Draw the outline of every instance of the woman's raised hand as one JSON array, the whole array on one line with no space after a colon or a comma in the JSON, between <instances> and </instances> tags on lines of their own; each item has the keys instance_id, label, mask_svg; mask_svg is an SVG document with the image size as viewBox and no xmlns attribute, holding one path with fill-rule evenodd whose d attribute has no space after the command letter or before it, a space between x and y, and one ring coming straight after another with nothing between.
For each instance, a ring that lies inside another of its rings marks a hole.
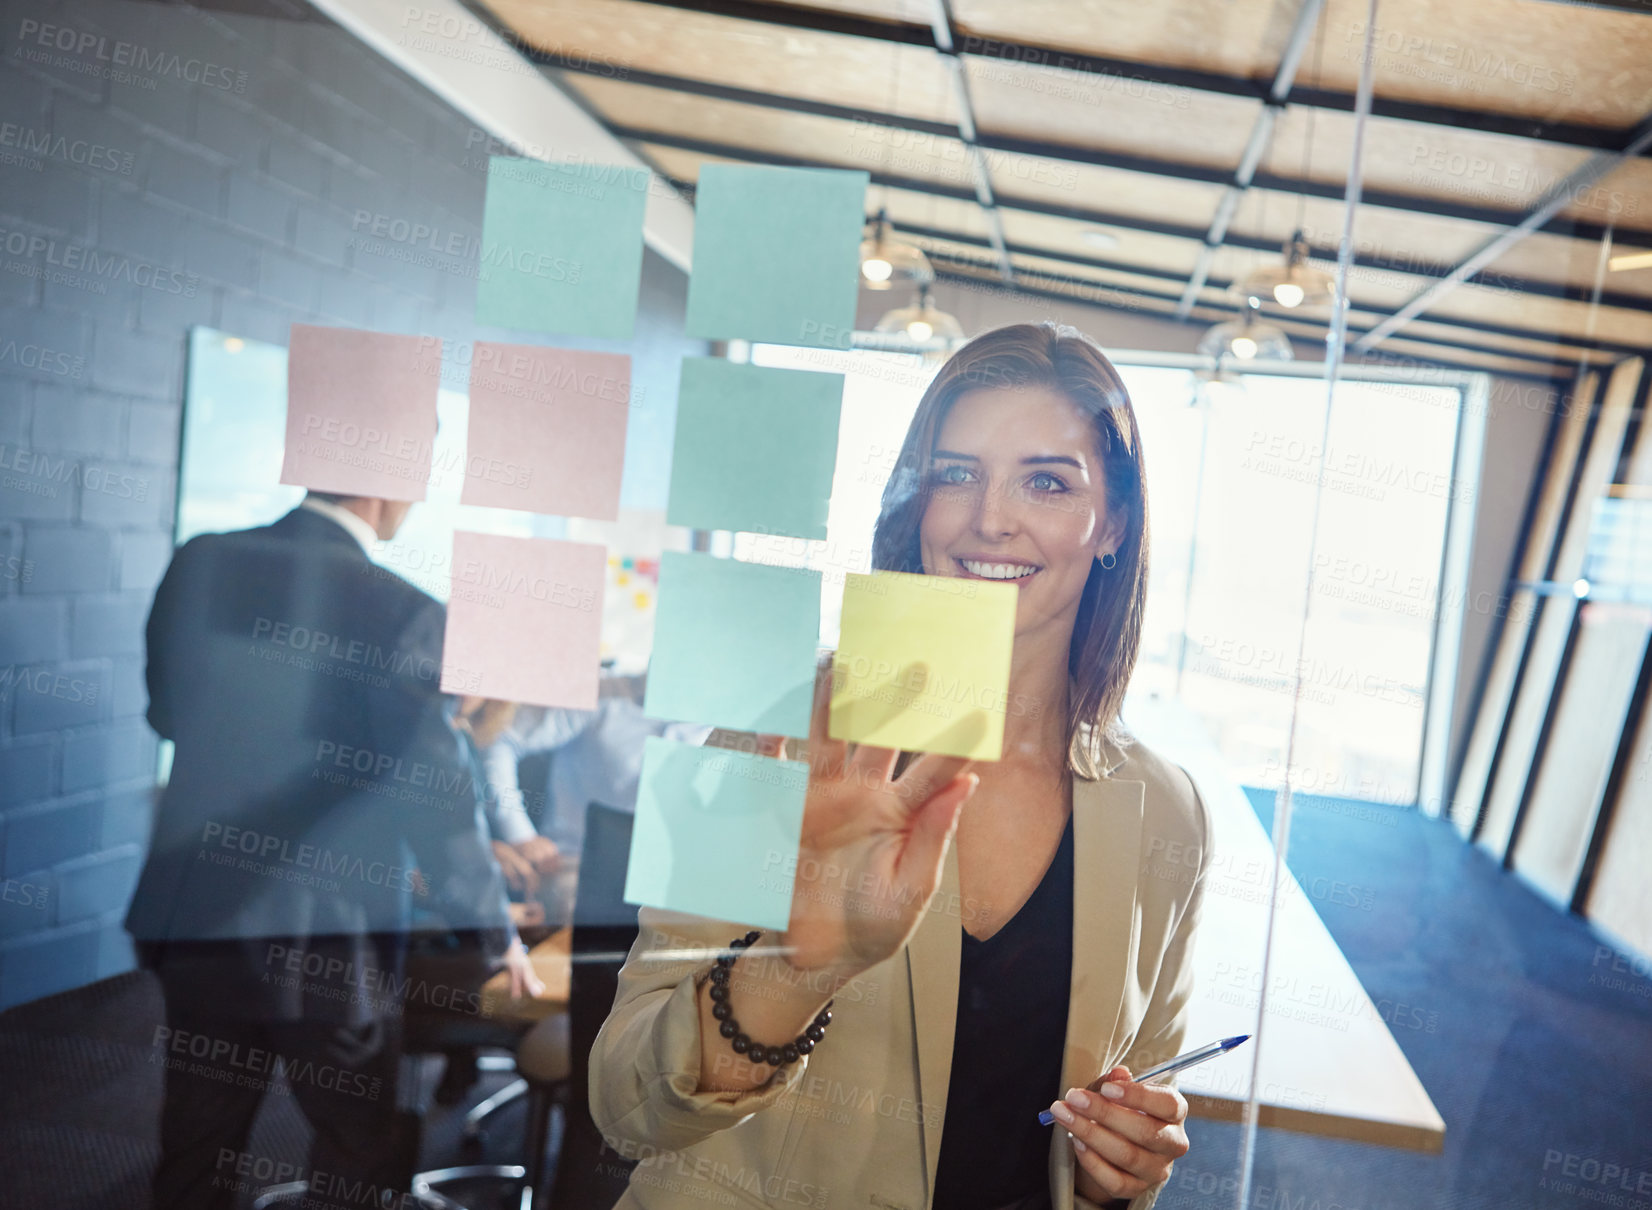
<instances>
[{"instance_id":1,"label":"woman's raised hand","mask_svg":"<svg viewBox=\"0 0 1652 1210\"><path fill-rule=\"evenodd\" d=\"M828 665L817 674L811 732L806 755L810 773L789 925L779 941L794 968L827 971L844 980L895 955L915 931L940 882L946 852L955 831L959 811L979 783L968 759L932 754L919 755L897 779L893 775L898 753L891 749L849 744L826 736L833 672Z\"/></svg>"}]
</instances>

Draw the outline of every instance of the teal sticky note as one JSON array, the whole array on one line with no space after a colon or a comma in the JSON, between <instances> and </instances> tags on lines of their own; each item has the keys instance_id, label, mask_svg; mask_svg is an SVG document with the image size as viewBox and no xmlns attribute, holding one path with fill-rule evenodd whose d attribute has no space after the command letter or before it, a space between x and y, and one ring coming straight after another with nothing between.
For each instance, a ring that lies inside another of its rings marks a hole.
<instances>
[{"instance_id":1,"label":"teal sticky note","mask_svg":"<svg viewBox=\"0 0 1652 1210\"><path fill-rule=\"evenodd\" d=\"M703 163L696 184L694 249L687 300L686 335L702 339L736 339L815 347L848 348L854 324L859 280L859 247L865 222L866 171Z\"/></svg>"},{"instance_id":2,"label":"teal sticky note","mask_svg":"<svg viewBox=\"0 0 1652 1210\"><path fill-rule=\"evenodd\" d=\"M808 764L723 749L703 747L650 736L645 741L624 897L627 902L764 928L785 929L788 924L808 778Z\"/></svg>"},{"instance_id":3,"label":"teal sticky note","mask_svg":"<svg viewBox=\"0 0 1652 1210\"><path fill-rule=\"evenodd\" d=\"M683 359L667 517L668 523L690 527L824 539L836 457L843 386L843 375L733 363L722 358Z\"/></svg>"},{"instance_id":4,"label":"teal sticky note","mask_svg":"<svg viewBox=\"0 0 1652 1210\"><path fill-rule=\"evenodd\" d=\"M628 165L556 164L498 155L490 158L479 259L476 318L479 323L556 334L622 340L632 337L637 308L643 245L643 219L649 184L648 170Z\"/></svg>"},{"instance_id":5,"label":"teal sticky note","mask_svg":"<svg viewBox=\"0 0 1652 1210\"><path fill-rule=\"evenodd\" d=\"M648 716L766 734L807 738L813 697L815 656L818 641L821 579L818 571L749 563L693 552L665 552L661 558L654 639L644 704Z\"/></svg>"}]
</instances>

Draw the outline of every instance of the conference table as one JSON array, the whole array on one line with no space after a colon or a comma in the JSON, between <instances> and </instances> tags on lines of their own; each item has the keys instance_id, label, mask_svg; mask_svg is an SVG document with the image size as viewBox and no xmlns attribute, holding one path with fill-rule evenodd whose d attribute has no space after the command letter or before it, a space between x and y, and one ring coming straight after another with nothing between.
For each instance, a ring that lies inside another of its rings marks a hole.
<instances>
[{"instance_id":1,"label":"conference table","mask_svg":"<svg viewBox=\"0 0 1652 1210\"><path fill-rule=\"evenodd\" d=\"M530 961L545 990L541 997L511 998L509 972L501 969L483 984L481 998L481 1015L495 1019L534 1022L567 1008L570 995L571 973L571 926L564 925L530 947Z\"/></svg>"},{"instance_id":2,"label":"conference table","mask_svg":"<svg viewBox=\"0 0 1652 1210\"><path fill-rule=\"evenodd\" d=\"M1197 716L1170 699L1131 695L1122 712L1127 729L1149 748L1188 770L1211 814L1213 833L1204 912L1195 944L1196 985L1186 1036L1188 1049L1227 1036L1250 1034L1252 1040L1229 1054L1182 1072L1176 1084L1188 1098L1190 1116L1240 1121L1255 1081L1259 1125L1433 1153L1442 1151L1445 1123L1388 1027L1391 1020L1407 1028L1426 1027L1426 1018L1410 1005L1372 1001L1314 908L1314 897L1361 907L1359 887L1310 878L1311 895L1288 871L1280 891L1264 1013L1259 1013L1273 865L1273 842ZM1190 860L1179 854L1164 854L1171 869Z\"/></svg>"}]
</instances>

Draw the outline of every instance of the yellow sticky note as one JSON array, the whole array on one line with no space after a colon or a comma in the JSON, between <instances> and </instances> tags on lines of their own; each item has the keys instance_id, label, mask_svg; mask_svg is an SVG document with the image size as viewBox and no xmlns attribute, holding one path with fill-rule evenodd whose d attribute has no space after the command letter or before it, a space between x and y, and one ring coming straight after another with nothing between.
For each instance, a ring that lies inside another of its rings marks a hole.
<instances>
[{"instance_id":1,"label":"yellow sticky note","mask_svg":"<svg viewBox=\"0 0 1652 1210\"><path fill-rule=\"evenodd\" d=\"M840 644L835 656L828 733L833 738L892 748L997 760L1001 758L1018 586L976 580L891 572L846 575L842 607Z\"/></svg>"}]
</instances>

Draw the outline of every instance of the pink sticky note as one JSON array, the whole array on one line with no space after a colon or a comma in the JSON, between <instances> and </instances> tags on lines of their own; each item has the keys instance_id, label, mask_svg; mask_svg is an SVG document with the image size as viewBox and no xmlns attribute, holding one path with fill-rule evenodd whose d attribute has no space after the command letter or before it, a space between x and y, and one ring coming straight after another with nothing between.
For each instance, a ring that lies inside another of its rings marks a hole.
<instances>
[{"instance_id":1,"label":"pink sticky note","mask_svg":"<svg viewBox=\"0 0 1652 1210\"><path fill-rule=\"evenodd\" d=\"M607 550L600 544L458 532L454 534L453 573L446 622L441 689L445 692L544 706L595 710L598 700L600 637Z\"/></svg>"},{"instance_id":2,"label":"pink sticky note","mask_svg":"<svg viewBox=\"0 0 1652 1210\"><path fill-rule=\"evenodd\" d=\"M293 324L289 342L286 444L280 482L328 492L406 501L425 500L436 430L439 358L431 357L429 339L351 329Z\"/></svg>"},{"instance_id":3,"label":"pink sticky note","mask_svg":"<svg viewBox=\"0 0 1652 1210\"><path fill-rule=\"evenodd\" d=\"M630 360L629 356L477 341L472 359L468 443L461 503L604 520L617 520L630 400Z\"/></svg>"}]
</instances>

